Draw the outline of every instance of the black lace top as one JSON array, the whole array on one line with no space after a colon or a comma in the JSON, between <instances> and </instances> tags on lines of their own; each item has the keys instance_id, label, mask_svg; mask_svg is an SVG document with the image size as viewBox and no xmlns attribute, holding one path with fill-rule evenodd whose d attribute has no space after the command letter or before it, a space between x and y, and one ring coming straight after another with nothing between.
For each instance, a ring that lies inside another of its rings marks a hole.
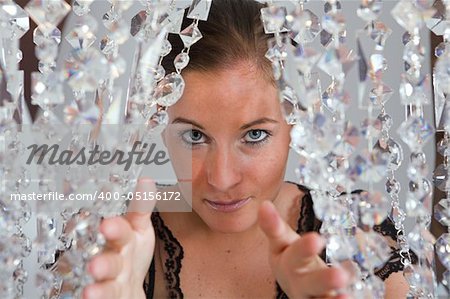
<instances>
[{"instance_id":1,"label":"black lace top","mask_svg":"<svg viewBox=\"0 0 450 299\"><path fill-rule=\"evenodd\" d=\"M154 227L157 240L162 246L164 253L162 251L164 275L169 298L183 298L183 294L180 286L179 274L181 269L183 256L184 256L183 248L167 226L164 223L158 212L153 212L151 219ZM385 265L374 273L384 281L391 273L402 271L403 267L397 243L397 231L392 221L388 217L379 225L375 225L374 230L386 237L391 249L391 256ZM301 204L300 213L296 232L300 234L313 231L318 232L321 226L321 222L316 218L314 214L312 197L309 191L306 187L297 184L298 188L304 193ZM144 282L144 288L147 299L153 298L155 278L155 261L153 259L149 272ZM277 283L276 286L276 299L287 299L287 296ZM413 263L416 263L417 259L416 255L410 252ZM321 258L325 261L325 251L322 251Z\"/></svg>"}]
</instances>

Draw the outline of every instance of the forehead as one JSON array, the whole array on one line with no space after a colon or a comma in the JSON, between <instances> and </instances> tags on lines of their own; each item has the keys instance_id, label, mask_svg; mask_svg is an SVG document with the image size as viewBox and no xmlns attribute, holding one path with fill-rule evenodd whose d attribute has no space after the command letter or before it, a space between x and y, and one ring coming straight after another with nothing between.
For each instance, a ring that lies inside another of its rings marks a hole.
<instances>
[{"instance_id":1,"label":"forehead","mask_svg":"<svg viewBox=\"0 0 450 299\"><path fill-rule=\"evenodd\" d=\"M231 68L205 72L191 71L183 74L185 81L185 88L183 96L174 106L170 107L169 112L169 117L188 117L206 121L223 121L228 119L239 122L251 121L259 117L267 117L278 118L281 113L278 97L277 90L273 84L265 77L261 70L249 64L242 63L235 65Z\"/></svg>"}]
</instances>

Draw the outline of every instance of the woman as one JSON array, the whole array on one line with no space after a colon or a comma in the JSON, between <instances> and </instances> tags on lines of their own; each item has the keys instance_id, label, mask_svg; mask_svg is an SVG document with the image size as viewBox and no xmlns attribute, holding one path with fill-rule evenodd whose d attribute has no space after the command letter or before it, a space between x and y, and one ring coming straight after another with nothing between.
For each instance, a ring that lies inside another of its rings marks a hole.
<instances>
[{"instance_id":1,"label":"woman","mask_svg":"<svg viewBox=\"0 0 450 299\"><path fill-rule=\"evenodd\" d=\"M284 298L345 298L346 294L341 292L351 283L350 275L343 269L327 266L320 256L324 247L324 241L317 233L321 223L314 217L311 198L306 188L283 181L287 161L290 138L290 126L284 121L270 63L265 57L268 36L264 32L260 19L260 4L251 0L213 0L208 21L198 24L204 37L190 49L190 63L183 73L186 85L183 97L168 109L170 122L178 128L176 134L165 131L165 141L176 170L184 167L183 160L176 158L192 150L192 180L162 190L180 191L185 197L192 192L193 213L154 213L150 218L150 214L131 212L125 216L104 220L100 229L108 241L107 250L93 259L88 268L96 282L84 289L84 298L114 298L127 299L197 297L214 298ZM408 288L401 273L396 265L387 264L380 275L385 281L387 299L405 297ZM182 49L182 44L178 37L171 36L170 41L174 50L162 61L167 73L173 71L172 60ZM137 191L153 191L154 185L149 179L140 179ZM392 224L385 220L384 227L392 228ZM184 28L192 21L185 19Z\"/></svg>"}]
</instances>

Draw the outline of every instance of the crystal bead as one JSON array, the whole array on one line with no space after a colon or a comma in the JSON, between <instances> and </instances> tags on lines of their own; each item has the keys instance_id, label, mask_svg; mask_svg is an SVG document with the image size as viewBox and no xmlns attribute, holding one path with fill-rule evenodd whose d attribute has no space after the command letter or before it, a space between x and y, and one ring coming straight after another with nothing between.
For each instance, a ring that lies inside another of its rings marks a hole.
<instances>
[{"instance_id":1,"label":"crystal bead","mask_svg":"<svg viewBox=\"0 0 450 299\"><path fill-rule=\"evenodd\" d=\"M285 27L286 17L287 13L286 11L286 7L282 6L278 7L279 6L268 6L270 7L261 8L261 17L264 27L265 33L268 34L279 32L287 31Z\"/></svg>"},{"instance_id":2,"label":"crystal bead","mask_svg":"<svg viewBox=\"0 0 450 299\"><path fill-rule=\"evenodd\" d=\"M108 55L113 54L117 47L117 45L114 39L112 39L108 36L106 36L101 40L100 45L100 50L101 50L103 54Z\"/></svg>"},{"instance_id":3,"label":"crystal bead","mask_svg":"<svg viewBox=\"0 0 450 299\"><path fill-rule=\"evenodd\" d=\"M29 29L29 18L27 14L20 6L13 2L5 2L0 5L0 19L5 23L1 26L0 30L0 34L5 38L9 38L20 39Z\"/></svg>"},{"instance_id":4,"label":"crystal bead","mask_svg":"<svg viewBox=\"0 0 450 299\"><path fill-rule=\"evenodd\" d=\"M373 81L374 80L381 81L382 76L383 72L387 69L387 64L386 60L382 54L374 54L370 56L369 63L369 70L370 70L369 74Z\"/></svg>"},{"instance_id":5,"label":"crystal bead","mask_svg":"<svg viewBox=\"0 0 450 299\"><path fill-rule=\"evenodd\" d=\"M322 20L322 28L328 32L334 35L338 35L342 32L345 31L346 26L345 19L344 15L341 13L337 13L333 14L327 14L323 15Z\"/></svg>"},{"instance_id":6,"label":"crystal bead","mask_svg":"<svg viewBox=\"0 0 450 299\"><path fill-rule=\"evenodd\" d=\"M325 30L321 30L320 33L320 42L324 47L328 47L328 46L334 39L333 35L327 31Z\"/></svg>"},{"instance_id":7,"label":"crystal bead","mask_svg":"<svg viewBox=\"0 0 450 299\"><path fill-rule=\"evenodd\" d=\"M409 195L410 195L416 199L418 199L422 201L426 199L425 197L427 197L431 192L431 183L426 179L422 179L422 184L419 184L420 181L410 181L408 186L409 188Z\"/></svg>"},{"instance_id":8,"label":"crystal bead","mask_svg":"<svg viewBox=\"0 0 450 299\"><path fill-rule=\"evenodd\" d=\"M445 271L442 275L442 284L448 288L446 289L450 288L450 270Z\"/></svg>"},{"instance_id":9,"label":"crystal bead","mask_svg":"<svg viewBox=\"0 0 450 299\"><path fill-rule=\"evenodd\" d=\"M144 28L148 26L147 21L148 16L147 12L144 10L138 13L132 18L131 23L130 30L130 34L133 36L139 37L139 35L145 35Z\"/></svg>"},{"instance_id":10,"label":"crystal bead","mask_svg":"<svg viewBox=\"0 0 450 299\"><path fill-rule=\"evenodd\" d=\"M90 7L91 3L95 0L74 0L72 5L72 9L75 14L79 16L85 15L89 13L90 11Z\"/></svg>"},{"instance_id":11,"label":"crystal bead","mask_svg":"<svg viewBox=\"0 0 450 299\"><path fill-rule=\"evenodd\" d=\"M445 52L437 61L434 68L434 73L435 79L438 84L439 88L440 91L446 94L450 94L450 52Z\"/></svg>"},{"instance_id":12,"label":"crystal bead","mask_svg":"<svg viewBox=\"0 0 450 299\"><path fill-rule=\"evenodd\" d=\"M442 56L447 50L448 46L449 46L448 43L444 42L441 42L435 49L435 56L438 57Z\"/></svg>"},{"instance_id":13,"label":"crystal bead","mask_svg":"<svg viewBox=\"0 0 450 299\"><path fill-rule=\"evenodd\" d=\"M77 23L65 38L72 47L76 49L85 49L89 47L94 43L96 39L95 32L97 28L97 24L96 20L92 17L88 15L83 17L77 21Z\"/></svg>"},{"instance_id":14,"label":"crystal bead","mask_svg":"<svg viewBox=\"0 0 450 299\"><path fill-rule=\"evenodd\" d=\"M392 30L383 23L378 21L375 21L371 22L365 26L364 30L369 37L375 42L377 51L378 50L383 50L385 45L386 41L392 33Z\"/></svg>"},{"instance_id":15,"label":"crystal bead","mask_svg":"<svg viewBox=\"0 0 450 299\"><path fill-rule=\"evenodd\" d=\"M168 125L169 117L167 112L163 110L155 113L151 116L147 124L148 128L155 131L159 133Z\"/></svg>"},{"instance_id":16,"label":"crystal bead","mask_svg":"<svg viewBox=\"0 0 450 299\"><path fill-rule=\"evenodd\" d=\"M364 269L368 269L372 267L376 268L384 265L389 258L391 250L385 238L379 234L373 231L365 233L362 237L356 237L358 245L357 261L360 267Z\"/></svg>"},{"instance_id":17,"label":"crystal bead","mask_svg":"<svg viewBox=\"0 0 450 299\"><path fill-rule=\"evenodd\" d=\"M117 28L119 21L121 18L122 17L121 14L114 10L111 10L109 11L103 15L102 20L105 27L110 31L115 31Z\"/></svg>"},{"instance_id":18,"label":"crystal bead","mask_svg":"<svg viewBox=\"0 0 450 299\"><path fill-rule=\"evenodd\" d=\"M35 44L39 46L43 44L48 43L48 40L51 40L58 44L61 42L61 31L57 28L55 28L49 32L46 33L42 31L39 27L38 27L34 29L33 34L33 40Z\"/></svg>"},{"instance_id":19,"label":"crystal bead","mask_svg":"<svg viewBox=\"0 0 450 299\"><path fill-rule=\"evenodd\" d=\"M75 90L81 91L82 90L86 92L93 91L97 89L98 84L102 82L107 74L108 70L108 62L104 56L97 50L91 47L81 51L73 52L66 61L65 68L66 77L70 86Z\"/></svg>"},{"instance_id":20,"label":"crystal bead","mask_svg":"<svg viewBox=\"0 0 450 299\"><path fill-rule=\"evenodd\" d=\"M153 95L155 100L159 105L166 106L171 106L175 104L181 97L184 91L185 83L183 79L180 74L176 73L172 73L163 78L158 84Z\"/></svg>"},{"instance_id":21,"label":"crystal bead","mask_svg":"<svg viewBox=\"0 0 450 299\"><path fill-rule=\"evenodd\" d=\"M420 68L425 58L425 49L420 43L416 43L413 39L405 45L403 55L403 60L410 65L416 67Z\"/></svg>"},{"instance_id":22,"label":"crystal bead","mask_svg":"<svg viewBox=\"0 0 450 299\"><path fill-rule=\"evenodd\" d=\"M369 119L367 118L362 121L360 128L361 128L361 135L365 137L366 139L373 138L378 139L383 128L382 126L382 122L379 118L375 119Z\"/></svg>"},{"instance_id":23,"label":"crystal bead","mask_svg":"<svg viewBox=\"0 0 450 299\"><path fill-rule=\"evenodd\" d=\"M439 259L444 266L448 269L450 269L450 233L443 233L437 240L435 245L437 256L438 254Z\"/></svg>"},{"instance_id":24,"label":"crystal bead","mask_svg":"<svg viewBox=\"0 0 450 299\"><path fill-rule=\"evenodd\" d=\"M289 34L292 39L299 44L309 43L313 41L318 34L320 33L321 29L321 25L318 16L308 9L303 10L297 8L290 14L286 16L286 27L290 30Z\"/></svg>"},{"instance_id":25,"label":"crystal bead","mask_svg":"<svg viewBox=\"0 0 450 299\"><path fill-rule=\"evenodd\" d=\"M327 258L334 262L338 262L342 261L351 260L352 256L356 253L356 247L350 239L344 235L336 234L331 234L329 238L327 238L327 246L326 244L327 252Z\"/></svg>"},{"instance_id":26,"label":"crystal bead","mask_svg":"<svg viewBox=\"0 0 450 299\"><path fill-rule=\"evenodd\" d=\"M388 194L393 195L397 195L400 191L400 183L394 178L389 178L386 182L385 187Z\"/></svg>"},{"instance_id":27,"label":"crystal bead","mask_svg":"<svg viewBox=\"0 0 450 299\"><path fill-rule=\"evenodd\" d=\"M336 0L326 0L326 1L324 5L324 12L327 14L331 14L337 12L337 11L342 9L342 7L340 1Z\"/></svg>"},{"instance_id":28,"label":"crystal bead","mask_svg":"<svg viewBox=\"0 0 450 299\"><path fill-rule=\"evenodd\" d=\"M397 230L401 229L402 225L406 218L406 215L404 211L398 207L396 206L394 206L391 210L390 214L389 215L390 219L394 222L395 227Z\"/></svg>"},{"instance_id":29,"label":"crystal bead","mask_svg":"<svg viewBox=\"0 0 450 299\"><path fill-rule=\"evenodd\" d=\"M110 78L114 80L121 76L125 71L126 67L126 62L120 55L109 60L109 72Z\"/></svg>"},{"instance_id":30,"label":"crystal bead","mask_svg":"<svg viewBox=\"0 0 450 299\"><path fill-rule=\"evenodd\" d=\"M176 56L174 60L174 65L177 72L181 72L188 64L190 59L189 55L185 52L182 52Z\"/></svg>"},{"instance_id":31,"label":"crystal bead","mask_svg":"<svg viewBox=\"0 0 450 299\"><path fill-rule=\"evenodd\" d=\"M434 0L414 0L414 3L417 8L421 10L426 10L430 9L435 2Z\"/></svg>"},{"instance_id":32,"label":"crystal bead","mask_svg":"<svg viewBox=\"0 0 450 299\"><path fill-rule=\"evenodd\" d=\"M132 0L108 0L112 5L113 6L117 9L122 12L127 10L132 6L134 1ZM167 1L161 1L164 2L169 2Z\"/></svg>"},{"instance_id":33,"label":"crystal bead","mask_svg":"<svg viewBox=\"0 0 450 299\"><path fill-rule=\"evenodd\" d=\"M382 4L383 4L381 0L364 0L363 2L362 0L357 11L357 15L362 19L367 22L373 21L377 19L381 12L382 8Z\"/></svg>"},{"instance_id":34,"label":"crystal bead","mask_svg":"<svg viewBox=\"0 0 450 299\"><path fill-rule=\"evenodd\" d=\"M195 22L194 22L179 33L179 35L183 42L185 47L188 48L194 44L198 41L203 37Z\"/></svg>"},{"instance_id":35,"label":"crystal bead","mask_svg":"<svg viewBox=\"0 0 450 299\"><path fill-rule=\"evenodd\" d=\"M50 63L56 60L58 53L58 44L51 40L47 40L47 41L35 47L35 53L37 58L42 61L46 63Z\"/></svg>"},{"instance_id":36,"label":"crystal bead","mask_svg":"<svg viewBox=\"0 0 450 299\"><path fill-rule=\"evenodd\" d=\"M430 17L425 20L427 26L435 35L440 36L444 36L444 41L445 39L445 35L448 35L448 28L450 28L450 21L445 19L438 11L434 16Z\"/></svg>"},{"instance_id":37,"label":"crystal bead","mask_svg":"<svg viewBox=\"0 0 450 299\"><path fill-rule=\"evenodd\" d=\"M184 13L184 9L180 8L177 8L172 10L169 14L167 18L168 22L167 29L169 33L178 34L179 34L181 30Z\"/></svg>"},{"instance_id":38,"label":"crystal bead","mask_svg":"<svg viewBox=\"0 0 450 299\"><path fill-rule=\"evenodd\" d=\"M356 156L352 165L352 169L350 174L351 178L355 181L359 179L365 182L378 182L387 176L386 175L388 168L389 157L384 152L377 150L373 150L370 152L364 152L361 154Z\"/></svg>"},{"instance_id":39,"label":"crystal bead","mask_svg":"<svg viewBox=\"0 0 450 299\"><path fill-rule=\"evenodd\" d=\"M288 54L287 49L289 41L289 39L287 36L283 36L281 40L279 40L275 38L271 38L268 42L268 49L266 53L265 52L265 57L274 63L278 62L281 60L285 60Z\"/></svg>"},{"instance_id":40,"label":"crystal bead","mask_svg":"<svg viewBox=\"0 0 450 299\"><path fill-rule=\"evenodd\" d=\"M323 93L322 96L322 103L330 112L334 113L338 112L343 111L347 108L350 102L350 97L348 93L344 90L343 90L333 82L328 87Z\"/></svg>"},{"instance_id":41,"label":"crystal bead","mask_svg":"<svg viewBox=\"0 0 450 299\"><path fill-rule=\"evenodd\" d=\"M305 153L314 157L324 157L332 150L337 141L338 131L336 125L329 120L323 113L316 113L312 121L308 119L301 119L292 129L290 133L291 135L291 143L294 150Z\"/></svg>"},{"instance_id":42,"label":"crystal bead","mask_svg":"<svg viewBox=\"0 0 450 299\"><path fill-rule=\"evenodd\" d=\"M420 255L424 255L434 251L433 244L435 243L435 239L431 233L426 228L422 228L416 225L411 232L407 236L408 242L411 248L416 254Z\"/></svg>"},{"instance_id":43,"label":"crystal bead","mask_svg":"<svg viewBox=\"0 0 450 299\"><path fill-rule=\"evenodd\" d=\"M363 224L367 225L372 226L376 224L380 224L387 216L390 206L389 201L383 196L381 192L365 192L352 197L354 200L358 207L359 219Z\"/></svg>"},{"instance_id":44,"label":"crystal bead","mask_svg":"<svg viewBox=\"0 0 450 299\"><path fill-rule=\"evenodd\" d=\"M409 32L414 32L420 29L424 25L423 20L421 12L415 7L412 1L406 0L401 0L391 11L392 15L399 25Z\"/></svg>"},{"instance_id":45,"label":"crystal bead","mask_svg":"<svg viewBox=\"0 0 450 299\"><path fill-rule=\"evenodd\" d=\"M450 182L449 169L446 165L442 164L440 164L435 170L434 172L433 179L435 186L440 190L444 192L449 192L450 190Z\"/></svg>"},{"instance_id":46,"label":"crystal bead","mask_svg":"<svg viewBox=\"0 0 450 299\"><path fill-rule=\"evenodd\" d=\"M56 71L56 62L52 61L53 62L47 62L39 61L38 66L38 70L45 75L49 75L51 73Z\"/></svg>"},{"instance_id":47,"label":"crystal bead","mask_svg":"<svg viewBox=\"0 0 450 299\"><path fill-rule=\"evenodd\" d=\"M402 123L397 131L397 132L402 140L404 142L408 145L411 150L415 151L419 151L423 146L426 143L432 138L434 134L434 130L430 125L424 118L415 116L410 116L407 120Z\"/></svg>"},{"instance_id":48,"label":"crystal bead","mask_svg":"<svg viewBox=\"0 0 450 299\"><path fill-rule=\"evenodd\" d=\"M154 80L157 82L158 82L164 78L165 74L165 69L160 65L157 66L157 67L153 69Z\"/></svg>"},{"instance_id":49,"label":"crystal bead","mask_svg":"<svg viewBox=\"0 0 450 299\"><path fill-rule=\"evenodd\" d=\"M340 44L339 48L331 48L326 51L318 62L317 66L326 73L330 76L340 78L346 75L357 60L357 58L353 51L350 50L344 46Z\"/></svg>"},{"instance_id":50,"label":"crystal bead","mask_svg":"<svg viewBox=\"0 0 450 299\"><path fill-rule=\"evenodd\" d=\"M286 85L287 86L282 87L279 93L281 101L280 103L283 115L285 119L288 124L295 124L297 121L297 115L299 111L298 100L297 96L295 92L290 86Z\"/></svg>"},{"instance_id":51,"label":"crystal bead","mask_svg":"<svg viewBox=\"0 0 450 299\"><path fill-rule=\"evenodd\" d=\"M50 32L55 28L70 11L71 6L63 0L41 1L43 0L31 0L25 7L25 9L33 20L35 21L43 32L48 34Z\"/></svg>"},{"instance_id":52,"label":"crystal bead","mask_svg":"<svg viewBox=\"0 0 450 299\"><path fill-rule=\"evenodd\" d=\"M164 40L160 55L162 56L166 56L167 55L171 52L172 48L172 46L170 42L166 39L167 40Z\"/></svg>"},{"instance_id":53,"label":"crystal bead","mask_svg":"<svg viewBox=\"0 0 450 299\"><path fill-rule=\"evenodd\" d=\"M309 74L315 65L319 58L320 58L321 54L312 48L310 47L305 47L300 44L294 49L294 59L296 63L297 69L303 73L304 74Z\"/></svg>"},{"instance_id":54,"label":"crystal bead","mask_svg":"<svg viewBox=\"0 0 450 299\"><path fill-rule=\"evenodd\" d=\"M187 16L187 18L196 19L200 20L205 21L207 20L210 9L212 2L212 0L193 0L193 1L189 9Z\"/></svg>"},{"instance_id":55,"label":"crystal bead","mask_svg":"<svg viewBox=\"0 0 450 299\"><path fill-rule=\"evenodd\" d=\"M358 145L360 141L360 134L359 129L355 126L353 126L350 122L346 122L343 132L338 136L340 136L339 140L335 146L333 152L337 154L345 156L349 156L355 149Z\"/></svg>"},{"instance_id":56,"label":"crystal bead","mask_svg":"<svg viewBox=\"0 0 450 299\"><path fill-rule=\"evenodd\" d=\"M392 171L393 171L397 170L400 166L403 160L403 151L400 145L393 140L394 139L389 138L388 140L378 140L374 147L374 150L377 150L387 154L389 163L388 164L388 169Z\"/></svg>"},{"instance_id":57,"label":"crystal bead","mask_svg":"<svg viewBox=\"0 0 450 299\"><path fill-rule=\"evenodd\" d=\"M438 222L444 226L450 226L450 199L448 198L442 198L434 207L434 217Z\"/></svg>"},{"instance_id":58,"label":"crystal bead","mask_svg":"<svg viewBox=\"0 0 450 299\"><path fill-rule=\"evenodd\" d=\"M445 157L446 156L450 156L450 147L449 138L444 137L438 142L437 146L437 150L439 153L441 155Z\"/></svg>"},{"instance_id":59,"label":"crystal bead","mask_svg":"<svg viewBox=\"0 0 450 299\"><path fill-rule=\"evenodd\" d=\"M32 85L32 103L41 107L45 107L49 105L54 105L63 104L64 102L63 79L61 73L57 72L50 73L45 75L36 71L31 74Z\"/></svg>"},{"instance_id":60,"label":"crystal bead","mask_svg":"<svg viewBox=\"0 0 450 299\"><path fill-rule=\"evenodd\" d=\"M392 127L393 123L392 117L390 115L383 112L378 115L377 120L379 120L381 122L381 126L382 130L387 131Z\"/></svg>"},{"instance_id":61,"label":"crystal bead","mask_svg":"<svg viewBox=\"0 0 450 299\"><path fill-rule=\"evenodd\" d=\"M370 90L369 95L369 99L374 106L379 107L387 102L391 97L393 93L392 89L388 86L384 84L380 81L375 87Z\"/></svg>"}]
</instances>

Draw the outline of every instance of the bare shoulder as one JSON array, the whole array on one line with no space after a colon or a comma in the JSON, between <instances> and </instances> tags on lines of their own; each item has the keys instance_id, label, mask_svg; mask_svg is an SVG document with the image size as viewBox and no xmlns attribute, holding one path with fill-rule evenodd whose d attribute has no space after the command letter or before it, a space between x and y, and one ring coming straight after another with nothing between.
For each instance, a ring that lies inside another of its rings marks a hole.
<instances>
[{"instance_id":1,"label":"bare shoulder","mask_svg":"<svg viewBox=\"0 0 450 299\"><path fill-rule=\"evenodd\" d=\"M295 230L297 228L298 220L300 212L302 205L302 200L305 194L296 184L288 182L284 182L282 186L278 196L274 203L283 219Z\"/></svg>"}]
</instances>

